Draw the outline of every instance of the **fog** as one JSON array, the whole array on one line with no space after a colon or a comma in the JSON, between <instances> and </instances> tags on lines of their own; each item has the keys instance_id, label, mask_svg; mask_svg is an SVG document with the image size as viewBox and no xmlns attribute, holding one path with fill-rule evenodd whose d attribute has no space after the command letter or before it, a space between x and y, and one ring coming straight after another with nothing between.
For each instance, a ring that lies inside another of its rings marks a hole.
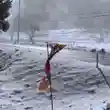
<instances>
[{"instance_id":1,"label":"fog","mask_svg":"<svg viewBox=\"0 0 110 110\"><path fill-rule=\"evenodd\" d=\"M33 27L37 27L36 26L40 28L40 30L56 29L65 28L84 28L91 32L99 32L103 30L101 29L110 29L110 0L24 0L20 0L24 2L21 3L21 12L20 27L20 31L26 31L30 28L31 24ZM17 22L18 16L14 17L13 24L15 31L17 31Z\"/></svg>"}]
</instances>

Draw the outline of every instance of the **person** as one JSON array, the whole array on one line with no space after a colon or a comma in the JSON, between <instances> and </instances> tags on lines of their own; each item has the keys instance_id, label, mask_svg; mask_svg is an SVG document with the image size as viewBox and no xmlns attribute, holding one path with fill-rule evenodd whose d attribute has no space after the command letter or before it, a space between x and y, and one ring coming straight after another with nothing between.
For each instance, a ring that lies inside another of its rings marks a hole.
<instances>
[{"instance_id":1,"label":"person","mask_svg":"<svg viewBox=\"0 0 110 110\"><path fill-rule=\"evenodd\" d=\"M51 82L51 69L50 62L51 60L56 54L57 53L65 47L67 45L59 44L47 44L50 46L51 50L46 61L45 66L45 71L47 78L49 82L50 84ZM47 45L47 47L48 47L48 46Z\"/></svg>"},{"instance_id":2,"label":"person","mask_svg":"<svg viewBox=\"0 0 110 110\"><path fill-rule=\"evenodd\" d=\"M50 90L49 82L46 78L45 75L41 80L39 84L39 87L38 88L40 92L49 92Z\"/></svg>"},{"instance_id":3,"label":"person","mask_svg":"<svg viewBox=\"0 0 110 110\"><path fill-rule=\"evenodd\" d=\"M49 82L51 79L51 72L50 74L51 70L50 62L47 60L45 64L45 69L46 77L48 80Z\"/></svg>"},{"instance_id":4,"label":"person","mask_svg":"<svg viewBox=\"0 0 110 110\"><path fill-rule=\"evenodd\" d=\"M51 69L50 62L54 55L64 48L65 46L66 45L54 44L53 45L51 44L50 43L51 51L49 54L45 64L45 68L44 68L46 76L43 77L39 84L39 87L38 88L40 92L49 92L49 91L54 89L52 87L51 89L51 84L52 86L51 81Z\"/></svg>"}]
</instances>

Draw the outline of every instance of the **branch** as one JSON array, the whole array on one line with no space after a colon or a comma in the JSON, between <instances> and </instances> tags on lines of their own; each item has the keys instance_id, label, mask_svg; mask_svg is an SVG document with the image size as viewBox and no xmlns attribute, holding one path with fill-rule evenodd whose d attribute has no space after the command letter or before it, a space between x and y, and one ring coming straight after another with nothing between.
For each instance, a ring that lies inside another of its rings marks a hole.
<instances>
[{"instance_id":1,"label":"branch","mask_svg":"<svg viewBox=\"0 0 110 110\"><path fill-rule=\"evenodd\" d=\"M5 70L9 68L12 64L12 62L10 63L2 68L1 67L0 72Z\"/></svg>"},{"instance_id":2,"label":"branch","mask_svg":"<svg viewBox=\"0 0 110 110\"><path fill-rule=\"evenodd\" d=\"M99 64L99 60L98 51L96 54L96 67L103 77L105 81L109 88L110 88L110 86L109 82L108 82L106 77L101 69L98 64Z\"/></svg>"}]
</instances>

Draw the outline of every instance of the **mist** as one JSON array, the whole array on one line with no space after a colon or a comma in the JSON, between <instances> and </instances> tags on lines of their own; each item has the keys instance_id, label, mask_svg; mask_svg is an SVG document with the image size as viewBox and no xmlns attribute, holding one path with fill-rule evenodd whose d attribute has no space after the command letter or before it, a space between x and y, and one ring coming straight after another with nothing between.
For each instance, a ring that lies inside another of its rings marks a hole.
<instances>
[{"instance_id":1,"label":"mist","mask_svg":"<svg viewBox=\"0 0 110 110\"><path fill-rule=\"evenodd\" d=\"M24 0L24 1L22 0L22 6L20 6L25 8L21 8L21 12L20 27L21 30L19 31L27 31L30 27L32 24L34 28L36 26L40 28L40 30L58 29L63 28L84 28L88 30L90 32L99 32L103 30L101 29L105 29L109 30L110 28L110 1L108 0ZM15 16L13 21L13 25L16 32L17 30L17 22L18 18L19 17ZM96 15L98 15L98 17L93 17ZM105 15L107 16L102 16Z\"/></svg>"}]
</instances>

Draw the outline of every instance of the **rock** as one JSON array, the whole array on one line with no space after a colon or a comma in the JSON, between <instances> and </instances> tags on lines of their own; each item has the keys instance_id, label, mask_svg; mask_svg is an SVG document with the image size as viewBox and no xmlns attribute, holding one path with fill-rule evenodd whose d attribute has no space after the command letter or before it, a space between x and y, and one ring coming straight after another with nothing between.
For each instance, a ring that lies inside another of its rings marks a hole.
<instances>
[{"instance_id":1,"label":"rock","mask_svg":"<svg viewBox=\"0 0 110 110\"><path fill-rule=\"evenodd\" d=\"M96 49L93 49L89 52L96 52Z\"/></svg>"},{"instance_id":2,"label":"rock","mask_svg":"<svg viewBox=\"0 0 110 110\"><path fill-rule=\"evenodd\" d=\"M28 88L31 86L28 84L23 85Z\"/></svg>"},{"instance_id":3,"label":"rock","mask_svg":"<svg viewBox=\"0 0 110 110\"><path fill-rule=\"evenodd\" d=\"M20 50L16 48L15 51L16 52L18 52Z\"/></svg>"},{"instance_id":4,"label":"rock","mask_svg":"<svg viewBox=\"0 0 110 110\"><path fill-rule=\"evenodd\" d=\"M106 103L106 101L101 102L104 103Z\"/></svg>"},{"instance_id":5,"label":"rock","mask_svg":"<svg viewBox=\"0 0 110 110\"><path fill-rule=\"evenodd\" d=\"M62 101L62 105L63 104L66 102Z\"/></svg>"},{"instance_id":6,"label":"rock","mask_svg":"<svg viewBox=\"0 0 110 110\"><path fill-rule=\"evenodd\" d=\"M12 94L11 92L11 95L21 94L23 92L20 90L14 90Z\"/></svg>"},{"instance_id":7,"label":"rock","mask_svg":"<svg viewBox=\"0 0 110 110\"><path fill-rule=\"evenodd\" d=\"M22 101L18 100L12 100L12 102L20 103Z\"/></svg>"},{"instance_id":8,"label":"rock","mask_svg":"<svg viewBox=\"0 0 110 110\"><path fill-rule=\"evenodd\" d=\"M31 52L31 50L28 50L28 52Z\"/></svg>"},{"instance_id":9,"label":"rock","mask_svg":"<svg viewBox=\"0 0 110 110\"><path fill-rule=\"evenodd\" d=\"M4 51L0 49L0 53L2 53Z\"/></svg>"},{"instance_id":10,"label":"rock","mask_svg":"<svg viewBox=\"0 0 110 110\"><path fill-rule=\"evenodd\" d=\"M15 59L14 61L18 62L16 61L22 61L22 59Z\"/></svg>"},{"instance_id":11,"label":"rock","mask_svg":"<svg viewBox=\"0 0 110 110\"><path fill-rule=\"evenodd\" d=\"M0 65L0 69L4 68L2 67L4 66Z\"/></svg>"},{"instance_id":12,"label":"rock","mask_svg":"<svg viewBox=\"0 0 110 110\"><path fill-rule=\"evenodd\" d=\"M110 110L110 103L107 103L105 110Z\"/></svg>"},{"instance_id":13,"label":"rock","mask_svg":"<svg viewBox=\"0 0 110 110\"><path fill-rule=\"evenodd\" d=\"M4 56L7 56L7 54L5 53L1 54Z\"/></svg>"},{"instance_id":14,"label":"rock","mask_svg":"<svg viewBox=\"0 0 110 110\"><path fill-rule=\"evenodd\" d=\"M31 65L27 67L29 68L27 69L30 69L35 68L33 67L35 66Z\"/></svg>"},{"instance_id":15,"label":"rock","mask_svg":"<svg viewBox=\"0 0 110 110\"><path fill-rule=\"evenodd\" d=\"M12 59L12 57L13 56L9 55L9 59Z\"/></svg>"},{"instance_id":16,"label":"rock","mask_svg":"<svg viewBox=\"0 0 110 110\"><path fill-rule=\"evenodd\" d=\"M24 106L24 104L22 102L20 105Z\"/></svg>"},{"instance_id":17,"label":"rock","mask_svg":"<svg viewBox=\"0 0 110 110\"><path fill-rule=\"evenodd\" d=\"M33 107L32 107L27 107L23 109L28 110L33 109Z\"/></svg>"},{"instance_id":18,"label":"rock","mask_svg":"<svg viewBox=\"0 0 110 110\"><path fill-rule=\"evenodd\" d=\"M19 53L15 55L17 56L17 57L21 55Z\"/></svg>"},{"instance_id":19,"label":"rock","mask_svg":"<svg viewBox=\"0 0 110 110\"><path fill-rule=\"evenodd\" d=\"M26 96L22 96L21 99L27 98L26 97Z\"/></svg>"},{"instance_id":20,"label":"rock","mask_svg":"<svg viewBox=\"0 0 110 110\"><path fill-rule=\"evenodd\" d=\"M12 96L9 96L9 98L12 98Z\"/></svg>"},{"instance_id":21,"label":"rock","mask_svg":"<svg viewBox=\"0 0 110 110\"><path fill-rule=\"evenodd\" d=\"M42 55L42 53L39 54Z\"/></svg>"},{"instance_id":22,"label":"rock","mask_svg":"<svg viewBox=\"0 0 110 110\"><path fill-rule=\"evenodd\" d=\"M61 74L61 72L58 72L58 74Z\"/></svg>"},{"instance_id":23,"label":"rock","mask_svg":"<svg viewBox=\"0 0 110 110\"><path fill-rule=\"evenodd\" d=\"M103 49L99 50L100 53L106 53L105 49L101 48Z\"/></svg>"},{"instance_id":24,"label":"rock","mask_svg":"<svg viewBox=\"0 0 110 110\"><path fill-rule=\"evenodd\" d=\"M97 92L93 89L94 90L88 90L88 94L89 93L93 94Z\"/></svg>"},{"instance_id":25,"label":"rock","mask_svg":"<svg viewBox=\"0 0 110 110\"><path fill-rule=\"evenodd\" d=\"M72 107L72 105L69 105L69 107Z\"/></svg>"}]
</instances>

